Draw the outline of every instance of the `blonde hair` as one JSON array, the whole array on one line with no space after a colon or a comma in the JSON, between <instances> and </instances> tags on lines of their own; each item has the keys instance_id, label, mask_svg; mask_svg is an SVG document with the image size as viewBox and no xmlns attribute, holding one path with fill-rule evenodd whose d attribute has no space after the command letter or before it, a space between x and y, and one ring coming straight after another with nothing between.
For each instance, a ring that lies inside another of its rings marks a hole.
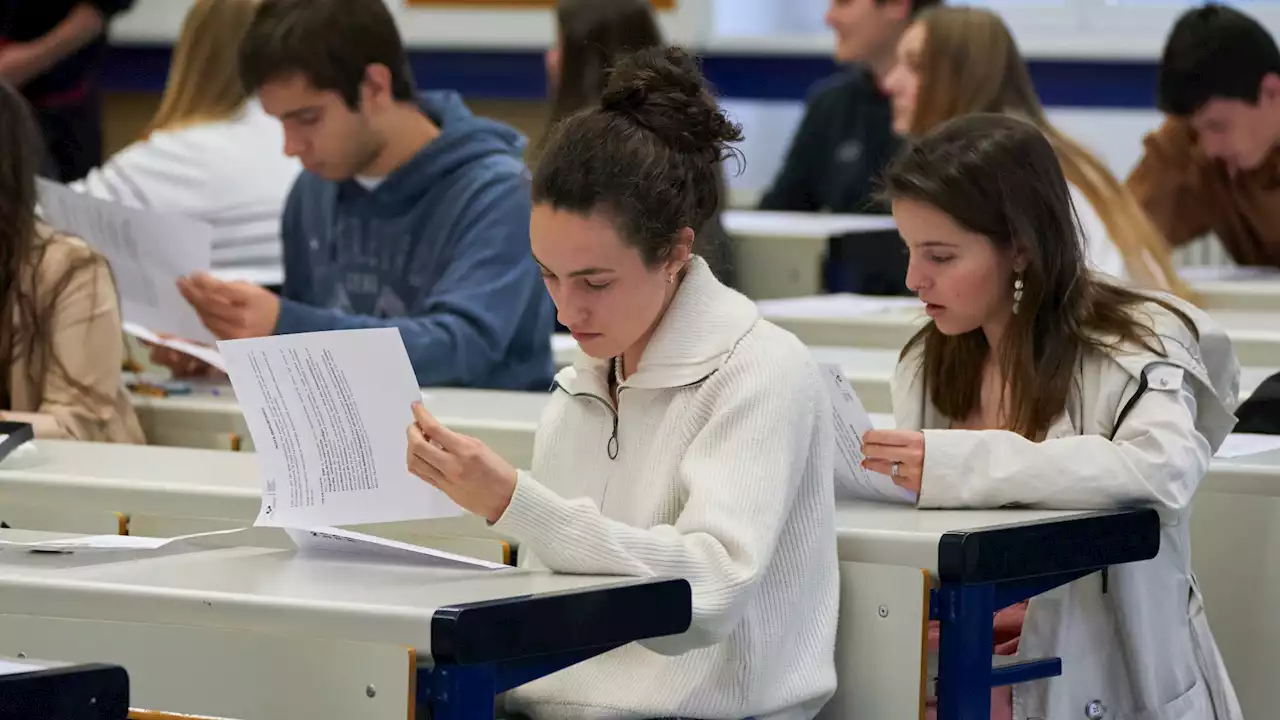
<instances>
[{"instance_id":1,"label":"blonde hair","mask_svg":"<svg viewBox=\"0 0 1280 720\"><path fill-rule=\"evenodd\" d=\"M249 97L239 78L237 56L239 45L262 0L196 0L184 19L173 57L165 90L158 110L145 131L146 135L158 131L227 120L239 112Z\"/></svg>"},{"instance_id":2,"label":"blonde hair","mask_svg":"<svg viewBox=\"0 0 1280 720\"><path fill-rule=\"evenodd\" d=\"M1139 286L1171 292L1186 299L1194 299L1192 291L1174 270L1168 242L1138 202L1097 157L1050 125L1013 37L999 16L985 9L955 6L939 6L928 10L916 21L924 30L924 47L918 60L920 85L910 133L918 138L951 118L974 113L999 113L1018 116L1036 125L1050 141L1067 180L1080 190L1097 211L1113 241L1121 252L1130 278Z\"/></svg>"}]
</instances>

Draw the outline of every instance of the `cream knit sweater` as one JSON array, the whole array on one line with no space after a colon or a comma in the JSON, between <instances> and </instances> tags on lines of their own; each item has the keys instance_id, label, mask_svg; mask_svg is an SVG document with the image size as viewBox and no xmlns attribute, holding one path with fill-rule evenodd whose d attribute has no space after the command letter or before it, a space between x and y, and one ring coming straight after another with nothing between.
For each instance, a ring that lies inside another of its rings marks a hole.
<instances>
[{"instance_id":1,"label":"cream knit sweater","mask_svg":"<svg viewBox=\"0 0 1280 720\"><path fill-rule=\"evenodd\" d=\"M836 687L833 654L838 607L838 576L833 514L833 439L829 400L807 348L790 334L760 319L754 303L720 284L701 260L695 260L633 375L623 384L616 410L608 393L609 362L585 359L561 372L536 438L533 473L521 473L511 505L493 529L520 540L522 563L562 572L686 578L693 588L693 616L691 630L678 636L633 643L511 692L507 706L540 720L677 717L712 719L802 720L814 717ZM608 451L616 432L616 460Z\"/></svg>"}]
</instances>

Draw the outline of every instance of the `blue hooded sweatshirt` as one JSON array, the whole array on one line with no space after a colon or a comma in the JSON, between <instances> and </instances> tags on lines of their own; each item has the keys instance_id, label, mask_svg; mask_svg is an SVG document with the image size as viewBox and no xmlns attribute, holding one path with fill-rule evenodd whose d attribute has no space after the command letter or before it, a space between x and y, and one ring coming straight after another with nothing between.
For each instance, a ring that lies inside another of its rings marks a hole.
<instances>
[{"instance_id":1,"label":"blue hooded sweatshirt","mask_svg":"<svg viewBox=\"0 0 1280 720\"><path fill-rule=\"evenodd\" d=\"M441 135L370 191L355 180L333 182L304 171L293 186L281 220L285 277L276 334L381 327L399 328L420 385L546 391L555 372L550 340L554 327L554 309L529 249L530 179L521 157L525 139L506 125L473 116L454 92L430 92L420 97L423 110L441 129Z\"/></svg>"}]
</instances>

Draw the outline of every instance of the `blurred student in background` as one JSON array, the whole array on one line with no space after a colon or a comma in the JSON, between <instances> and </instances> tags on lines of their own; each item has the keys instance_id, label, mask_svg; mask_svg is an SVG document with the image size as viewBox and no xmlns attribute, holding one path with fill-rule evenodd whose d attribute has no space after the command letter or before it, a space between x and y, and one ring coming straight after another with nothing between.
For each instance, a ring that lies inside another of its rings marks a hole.
<instances>
[{"instance_id":1,"label":"blurred student in background","mask_svg":"<svg viewBox=\"0 0 1280 720\"><path fill-rule=\"evenodd\" d=\"M873 200L876 181L900 144L892 129L890 101L883 88L884 78L894 65L897 42L915 14L937 4L939 0L832 0L825 19L836 35L835 59L849 67L814 88L807 99L805 112L780 171L758 205L764 210L858 214L887 212ZM896 232L832 239L824 272L826 289L880 294L906 293L902 281L906 263Z\"/></svg>"},{"instance_id":2,"label":"blurred student in background","mask_svg":"<svg viewBox=\"0 0 1280 720\"><path fill-rule=\"evenodd\" d=\"M611 69L621 57L636 51L665 45L658 22L649 0L560 0L557 4L557 34L555 46L546 53L546 67L551 97L552 112L549 127L575 112L598 105ZM732 244L719 219L727 194L722 175L718 180L721 194L720 207L698 234L704 240L696 250L705 259L721 282L732 287L734 283Z\"/></svg>"},{"instance_id":3,"label":"blurred student in background","mask_svg":"<svg viewBox=\"0 0 1280 720\"><path fill-rule=\"evenodd\" d=\"M1237 264L1280 267L1280 112L1280 51L1271 35L1258 22L1238 10L1215 4L1187 11L1176 23L1164 48L1158 79L1157 104L1170 117L1145 140L1145 152L1127 183L1172 245L1179 246L1213 232Z\"/></svg>"},{"instance_id":4,"label":"blurred student in background","mask_svg":"<svg viewBox=\"0 0 1280 720\"><path fill-rule=\"evenodd\" d=\"M34 109L48 155L42 159L42 166L52 179L65 182L79 179L102 161L101 99L97 83L98 68L106 48L106 30L111 17L132 7L133 0L4 0L0 5L0 80L20 89Z\"/></svg>"},{"instance_id":5,"label":"blurred student in background","mask_svg":"<svg viewBox=\"0 0 1280 720\"><path fill-rule=\"evenodd\" d=\"M106 261L79 239L60 232L41 221L35 214L37 196L35 180L42 144L28 105L18 91L0 82L0 219L0 368L0 419L32 424L36 437L111 442L144 443L143 434L120 377L124 353L122 325L115 286Z\"/></svg>"},{"instance_id":6,"label":"blurred student in background","mask_svg":"<svg viewBox=\"0 0 1280 720\"><path fill-rule=\"evenodd\" d=\"M508 126L473 116L455 92L416 93L408 59L389 9L382 0L263 0L239 48L239 69L244 87L259 94L264 109L283 123L286 154L300 158L305 169L289 194L282 222L285 275L282 297L245 282L221 282L204 274L185 279L179 286L206 326L221 339L303 332L378 327L398 327L420 384L546 391L554 371L550 344L554 310L529 251L530 177L522 159L524 139ZM198 369L188 361L157 349L152 358L181 372Z\"/></svg>"},{"instance_id":7,"label":"blurred student in background","mask_svg":"<svg viewBox=\"0 0 1280 720\"><path fill-rule=\"evenodd\" d=\"M142 139L130 145L72 187L97 197L147 209L181 214L210 223L214 227L213 268L254 269L269 277L283 275L279 221L287 195L302 166L284 153L284 137L279 122L265 113L257 100L246 93L237 70L237 49L261 0L196 0L183 22L161 104Z\"/></svg>"},{"instance_id":8,"label":"blurred student in background","mask_svg":"<svg viewBox=\"0 0 1280 720\"><path fill-rule=\"evenodd\" d=\"M987 9L968 7L938 7L920 15L899 42L897 64L885 83L893 99L894 129L905 136L920 137L950 119L972 113L1007 113L1031 122L1044 132L1057 153L1068 182L1085 246L1086 260L1093 269L1146 288L1172 291L1185 298L1192 294L1174 270L1167 242L1136 200L1094 155L1050 125L1012 35L1000 17Z\"/></svg>"}]
</instances>

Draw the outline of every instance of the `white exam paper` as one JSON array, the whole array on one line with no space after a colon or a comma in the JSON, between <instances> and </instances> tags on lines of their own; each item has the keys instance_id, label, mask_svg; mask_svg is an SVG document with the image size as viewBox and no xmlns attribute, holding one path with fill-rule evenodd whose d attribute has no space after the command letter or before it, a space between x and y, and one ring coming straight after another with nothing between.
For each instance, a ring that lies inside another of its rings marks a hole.
<instances>
[{"instance_id":1,"label":"white exam paper","mask_svg":"<svg viewBox=\"0 0 1280 720\"><path fill-rule=\"evenodd\" d=\"M837 499L848 499L915 504L918 495L896 485L888 475L863 469L862 436L873 428L872 421L853 388L836 365L822 364L821 371L832 401L836 445L835 478Z\"/></svg>"},{"instance_id":2,"label":"white exam paper","mask_svg":"<svg viewBox=\"0 0 1280 720\"><path fill-rule=\"evenodd\" d=\"M164 538L126 535L102 535L80 536L63 539L29 542L20 542L0 541L0 546L18 547L40 552L56 552L130 550L155 550L172 544L203 537L240 532L242 528L215 531Z\"/></svg>"},{"instance_id":3,"label":"white exam paper","mask_svg":"<svg viewBox=\"0 0 1280 720\"><path fill-rule=\"evenodd\" d=\"M213 229L206 223L177 215L155 213L97 199L44 179L38 179L39 201L42 217L55 228L79 236L106 258L112 270L124 320L156 332L211 344L215 338L201 323L194 310L179 293L175 283L179 278L211 267Z\"/></svg>"},{"instance_id":4,"label":"white exam paper","mask_svg":"<svg viewBox=\"0 0 1280 720\"><path fill-rule=\"evenodd\" d=\"M1237 433L1231 433L1224 441L1214 456L1225 459L1249 456L1280 449L1280 435Z\"/></svg>"},{"instance_id":5,"label":"white exam paper","mask_svg":"<svg viewBox=\"0 0 1280 720\"><path fill-rule=\"evenodd\" d=\"M339 552L395 560L406 560L441 567L454 567L468 569L480 568L493 570L506 569L510 567L501 563L496 563L338 528L327 527L307 530L289 528L285 531L302 552Z\"/></svg>"},{"instance_id":6,"label":"white exam paper","mask_svg":"<svg viewBox=\"0 0 1280 720\"><path fill-rule=\"evenodd\" d=\"M22 674L40 671L45 669L44 667L0 659L0 676Z\"/></svg>"},{"instance_id":7,"label":"white exam paper","mask_svg":"<svg viewBox=\"0 0 1280 720\"><path fill-rule=\"evenodd\" d=\"M162 337L148 329L134 323L124 322L122 326L125 333L151 344L172 349L196 358L221 371L226 372L225 364L220 354L216 348L206 345L202 345L176 338Z\"/></svg>"},{"instance_id":8,"label":"white exam paper","mask_svg":"<svg viewBox=\"0 0 1280 720\"><path fill-rule=\"evenodd\" d=\"M311 528L457 516L463 511L440 491L408 472L406 461L406 430L413 421L411 406L422 397L398 328L382 328L295 334L217 343L255 445L263 477L263 502L255 525L300 528Z\"/></svg>"}]
</instances>

